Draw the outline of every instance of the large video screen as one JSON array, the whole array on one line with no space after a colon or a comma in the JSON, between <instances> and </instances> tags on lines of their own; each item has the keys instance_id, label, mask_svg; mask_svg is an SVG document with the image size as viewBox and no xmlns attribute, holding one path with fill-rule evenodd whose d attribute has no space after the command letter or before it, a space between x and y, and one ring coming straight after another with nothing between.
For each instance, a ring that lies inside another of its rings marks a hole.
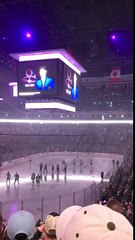
<instances>
[{"instance_id":1,"label":"large video screen","mask_svg":"<svg viewBox=\"0 0 135 240\"><path fill-rule=\"evenodd\" d=\"M79 94L80 77L79 75L65 64L64 63L64 67L63 82L64 83L63 90L63 95L66 99L76 102L74 101L78 101L80 97Z\"/></svg>"},{"instance_id":2,"label":"large video screen","mask_svg":"<svg viewBox=\"0 0 135 240\"><path fill-rule=\"evenodd\" d=\"M18 81L19 93L26 92L40 92L40 95L44 95L57 94L57 83L58 79L57 74L57 61L55 60L42 60L38 61L34 61L20 62L18 68Z\"/></svg>"}]
</instances>

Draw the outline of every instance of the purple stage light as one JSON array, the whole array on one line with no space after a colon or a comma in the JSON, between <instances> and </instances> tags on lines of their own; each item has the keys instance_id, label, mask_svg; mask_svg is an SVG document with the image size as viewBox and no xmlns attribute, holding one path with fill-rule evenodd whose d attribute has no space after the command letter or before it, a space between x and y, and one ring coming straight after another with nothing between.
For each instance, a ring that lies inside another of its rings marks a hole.
<instances>
[{"instance_id":1,"label":"purple stage light","mask_svg":"<svg viewBox=\"0 0 135 240\"><path fill-rule=\"evenodd\" d=\"M116 39L116 35L113 35L112 34L111 39L115 40Z\"/></svg>"},{"instance_id":2,"label":"purple stage light","mask_svg":"<svg viewBox=\"0 0 135 240\"><path fill-rule=\"evenodd\" d=\"M31 33L27 32L26 34L26 38L30 39L31 37Z\"/></svg>"}]
</instances>

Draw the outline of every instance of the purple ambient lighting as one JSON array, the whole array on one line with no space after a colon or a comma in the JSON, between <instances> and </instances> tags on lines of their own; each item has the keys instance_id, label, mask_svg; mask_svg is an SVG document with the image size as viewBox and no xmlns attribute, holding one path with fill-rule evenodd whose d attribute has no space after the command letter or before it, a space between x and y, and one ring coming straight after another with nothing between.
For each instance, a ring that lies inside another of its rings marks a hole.
<instances>
[{"instance_id":1,"label":"purple ambient lighting","mask_svg":"<svg viewBox=\"0 0 135 240\"><path fill-rule=\"evenodd\" d=\"M115 40L116 39L116 35L113 35L112 34L111 39Z\"/></svg>"},{"instance_id":2,"label":"purple ambient lighting","mask_svg":"<svg viewBox=\"0 0 135 240\"><path fill-rule=\"evenodd\" d=\"M26 34L26 38L30 39L31 37L31 35L28 31Z\"/></svg>"}]
</instances>

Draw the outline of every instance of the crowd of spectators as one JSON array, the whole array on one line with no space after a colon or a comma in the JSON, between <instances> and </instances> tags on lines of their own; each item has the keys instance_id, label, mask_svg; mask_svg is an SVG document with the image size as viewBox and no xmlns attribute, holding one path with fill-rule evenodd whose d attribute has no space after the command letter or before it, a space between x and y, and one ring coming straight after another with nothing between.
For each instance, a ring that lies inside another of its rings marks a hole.
<instances>
[{"instance_id":1,"label":"crowd of spectators","mask_svg":"<svg viewBox=\"0 0 135 240\"><path fill-rule=\"evenodd\" d=\"M82 95L83 99L89 100L91 99L94 101L117 101L132 100L133 94L133 86L132 84L124 83L126 84L120 83L122 84L114 84L98 85L100 84L90 86L90 85L83 86L83 88Z\"/></svg>"},{"instance_id":2,"label":"crowd of spectators","mask_svg":"<svg viewBox=\"0 0 135 240\"><path fill-rule=\"evenodd\" d=\"M73 152L103 152L120 154L124 154L125 146L127 150L132 144L132 125L119 125L115 126L111 125L77 125L47 125L49 124L37 125L32 124L26 125L7 125L2 125L0 131L1 134L0 139L0 145L1 159L8 160L42 152L62 152L66 151Z\"/></svg>"},{"instance_id":3,"label":"crowd of spectators","mask_svg":"<svg viewBox=\"0 0 135 240\"><path fill-rule=\"evenodd\" d=\"M124 128L122 124L112 125L108 125L104 124L100 125L92 124L93 125L85 124L57 124L36 124L6 123L1 123L0 126L0 135L6 136L9 135L22 135L44 136L48 135L53 136L57 136L61 135L62 136L67 135L74 136L92 135L96 134L95 135L99 134L98 138L102 141L103 136L107 138L108 137L113 138L115 135L115 138L120 140L119 137L125 138L129 138L128 134L129 135L132 134L132 125L124 125Z\"/></svg>"},{"instance_id":4,"label":"crowd of spectators","mask_svg":"<svg viewBox=\"0 0 135 240\"><path fill-rule=\"evenodd\" d=\"M77 104L77 111L84 112L95 112L96 116L99 113L104 112L108 113L109 111L113 116L113 112L116 112L122 114L125 112L125 116L133 111L133 82L126 83L112 84L107 84L101 85L97 84L89 85L82 85L80 88L80 98ZM5 112L9 113L11 116L13 113L13 117L22 113L22 116L25 111L25 99L15 98L11 97L10 89L3 89L3 86L0 86L2 89L2 93L6 95L0 95L0 98L4 100L0 102L0 112L2 117ZM42 101L46 101L51 101L51 99L46 99ZM38 101L38 99L32 99L32 101ZM46 112L44 116L47 116ZM7 90L8 92L8 98L7 95ZM29 109L28 114L28 116L30 111ZM36 114L33 111L34 115ZM63 100L58 100L61 101Z\"/></svg>"},{"instance_id":5,"label":"crowd of spectators","mask_svg":"<svg viewBox=\"0 0 135 240\"><path fill-rule=\"evenodd\" d=\"M81 101L81 109L84 105L85 107L85 111L86 109L98 111L121 110L127 110L128 112L132 111L133 105L133 88L132 84L115 84L111 85L107 84L109 85L93 85L95 86L86 85L82 86L82 89L81 94L82 92Z\"/></svg>"},{"instance_id":6,"label":"crowd of spectators","mask_svg":"<svg viewBox=\"0 0 135 240\"><path fill-rule=\"evenodd\" d=\"M77 205L71 206L66 209L59 215L58 213L54 212L48 214L44 222L40 218L35 224L34 216L30 212L23 210L17 212L11 215L8 220L7 226L3 223L4 221L1 215L0 218L0 240L25 240L29 239L36 240L42 239L43 240L49 240L53 239L62 240L73 240L77 239L84 240L93 239L98 240L100 235L100 239L113 240L118 239L129 240L133 240L133 227L122 213L119 213L107 207L97 204L93 204L88 206L82 207Z\"/></svg>"},{"instance_id":7,"label":"crowd of spectators","mask_svg":"<svg viewBox=\"0 0 135 240\"><path fill-rule=\"evenodd\" d=\"M103 189L103 192L101 192L102 200L106 199L108 202L107 205L109 207L119 212L123 212L123 213L127 218L130 222L132 225L133 223L133 157L132 148L131 146L128 152L127 150L127 156L126 156L124 161L123 162L117 169L115 173L115 174L112 175L106 189ZM110 201L108 201L109 200L110 198Z\"/></svg>"}]
</instances>

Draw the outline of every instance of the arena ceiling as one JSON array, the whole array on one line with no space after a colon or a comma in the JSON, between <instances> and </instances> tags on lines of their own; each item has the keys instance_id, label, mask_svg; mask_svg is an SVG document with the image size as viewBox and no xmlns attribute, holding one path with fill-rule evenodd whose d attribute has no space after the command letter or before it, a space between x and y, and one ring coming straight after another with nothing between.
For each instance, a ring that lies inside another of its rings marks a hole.
<instances>
[{"instance_id":1,"label":"arena ceiling","mask_svg":"<svg viewBox=\"0 0 135 240\"><path fill-rule=\"evenodd\" d=\"M80 62L85 63L100 61L99 59L116 57L131 56L132 54L132 43L133 21L133 0L63 0L2 0L0 3L0 49L9 52L25 51L45 49L64 48L68 49ZM116 48L110 44L109 37L110 32L120 33L124 37L126 34L126 41L123 48L119 46ZM27 42L23 35L26 30L31 30L33 36L31 41Z\"/></svg>"},{"instance_id":2,"label":"arena ceiling","mask_svg":"<svg viewBox=\"0 0 135 240\"><path fill-rule=\"evenodd\" d=\"M96 76L94 75L103 76L108 74L113 66L123 66L127 73L132 72L132 65L133 61L132 57L133 49L132 37L133 33L133 0L51 0L0 0L0 50L7 53L29 51L63 48L67 49L87 70L89 76ZM6 102L1 100L0 105L0 112L12 112L16 109L17 113L20 115L22 111L20 104L20 100L15 99L14 103L7 98ZM112 32L121 36L121 40L113 44L110 39L110 35ZM32 37L29 42L25 37L25 31L31 31ZM8 63L9 59L4 60L5 67ZM3 62L3 57L1 53L0 54Z\"/></svg>"}]
</instances>

